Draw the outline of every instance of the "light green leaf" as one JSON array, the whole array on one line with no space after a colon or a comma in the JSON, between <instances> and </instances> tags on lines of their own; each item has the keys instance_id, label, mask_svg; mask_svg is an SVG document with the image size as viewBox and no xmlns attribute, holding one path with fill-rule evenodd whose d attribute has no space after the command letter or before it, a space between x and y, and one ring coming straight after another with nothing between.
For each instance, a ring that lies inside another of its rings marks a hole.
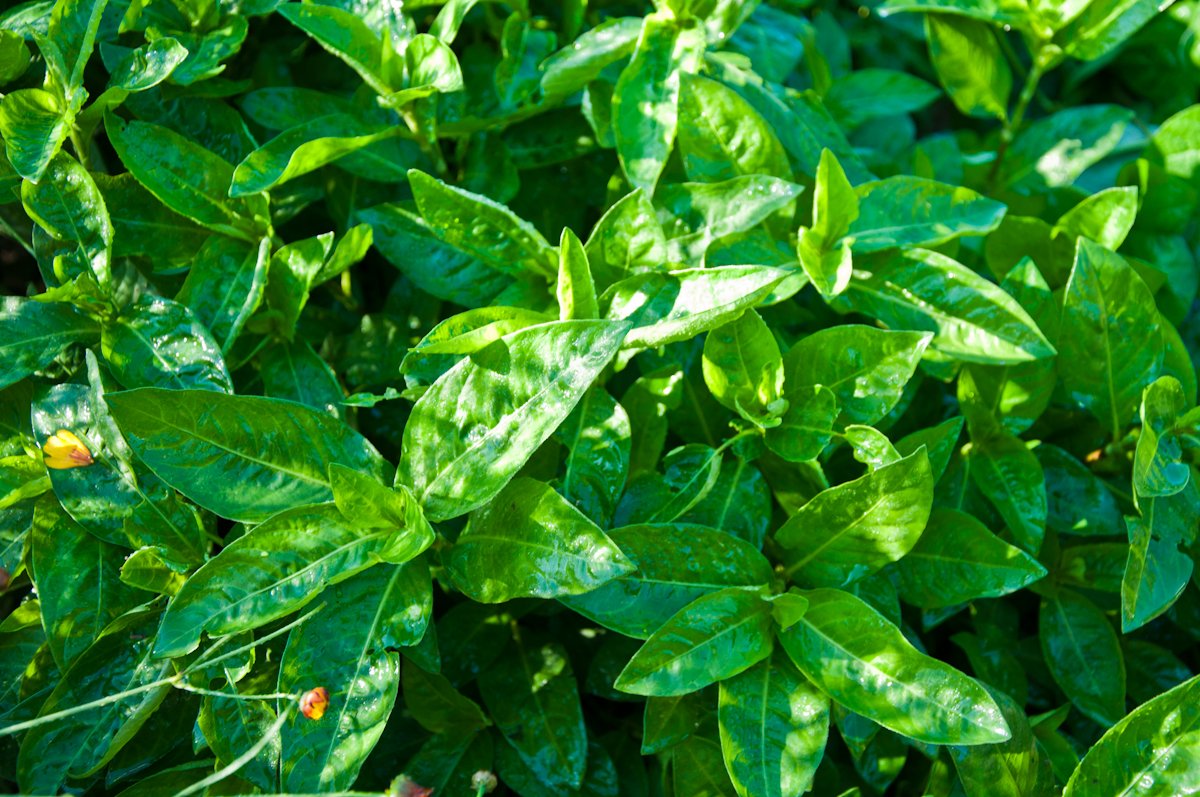
<instances>
[{"instance_id":1,"label":"light green leaf","mask_svg":"<svg viewBox=\"0 0 1200 797\"><path fill-rule=\"evenodd\" d=\"M778 632L781 644L798 667L819 689L846 708L871 719L893 731L925 743L971 745L1003 742L1012 737L999 707L983 687L950 666L917 651L891 622L854 595L835 589L819 589L805 592L810 608L796 625Z\"/></svg>"},{"instance_id":2,"label":"light green leaf","mask_svg":"<svg viewBox=\"0 0 1200 797\"><path fill-rule=\"evenodd\" d=\"M982 439L973 440L970 452L970 474L976 486L995 506L1015 537L1026 551L1036 554L1040 547L1045 531L1047 512L1047 501L1044 475L1038 459L1028 448L1023 440L1001 432L997 432Z\"/></svg>"},{"instance_id":3,"label":"light green leaf","mask_svg":"<svg viewBox=\"0 0 1200 797\"><path fill-rule=\"evenodd\" d=\"M878 319L891 329L929 330L935 333L930 346L955 359L986 364L1015 364L1052 356L1057 352L1024 309L1007 293L950 258L927 250L915 249L889 256L861 267L870 270L856 273L843 297L857 310Z\"/></svg>"},{"instance_id":4,"label":"light green leaf","mask_svg":"<svg viewBox=\"0 0 1200 797\"><path fill-rule=\"evenodd\" d=\"M667 13L655 13L646 16L631 62L622 71L613 94L612 116L618 155L626 176L631 185L652 196L673 144L677 128L681 73L695 73L705 46L704 32L696 28L684 28Z\"/></svg>"},{"instance_id":5,"label":"light green leaf","mask_svg":"<svg viewBox=\"0 0 1200 797\"><path fill-rule=\"evenodd\" d=\"M438 521L461 515L489 502L571 411L603 367L610 361L630 325L603 321L570 321L537 325L507 335L452 367L416 403L404 431L404 448L396 480L410 486L431 520Z\"/></svg>"},{"instance_id":6,"label":"light green leaf","mask_svg":"<svg viewBox=\"0 0 1200 797\"><path fill-rule=\"evenodd\" d=\"M697 182L718 182L741 176L766 175L791 181L794 177L786 153L772 129L749 104L730 89L713 80L684 73L679 101L678 144L689 180Z\"/></svg>"},{"instance_id":7,"label":"light green leaf","mask_svg":"<svg viewBox=\"0 0 1200 797\"><path fill-rule=\"evenodd\" d=\"M705 381L713 395L722 405L737 412L745 419L762 427L776 426L787 405L781 398L784 381L784 369L778 345L769 328L753 309L748 309L739 317L709 332L705 340L702 364Z\"/></svg>"},{"instance_id":8,"label":"light green leaf","mask_svg":"<svg viewBox=\"0 0 1200 797\"><path fill-rule=\"evenodd\" d=\"M917 542L929 518L933 499L933 481L928 457L922 449L915 454L874 471L858 479L823 491L791 517L775 534L776 542L790 550L785 554L786 574L803 586L846 587L907 554Z\"/></svg>"},{"instance_id":9,"label":"light green leaf","mask_svg":"<svg viewBox=\"0 0 1200 797\"><path fill-rule=\"evenodd\" d=\"M107 292L110 284L110 266L113 229L103 197L87 171L71 156L61 152L53 158L37 183L26 181L21 186L22 203L28 215L56 240L78 248L70 257L85 265L101 290ZM65 281L67 274L57 275Z\"/></svg>"},{"instance_id":10,"label":"light green leaf","mask_svg":"<svg viewBox=\"0 0 1200 797\"><path fill-rule=\"evenodd\" d=\"M663 696L682 695L738 674L771 654L772 632L771 604L762 599L758 591L736 588L730 588L698 598L674 615L650 637L617 678L614 685L616 689L633 694Z\"/></svg>"},{"instance_id":11,"label":"light green leaf","mask_svg":"<svg viewBox=\"0 0 1200 797\"><path fill-rule=\"evenodd\" d=\"M199 322L187 306L160 297L144 296L125 308L121 315L103 328L101 340L102 351L115 377L125 388L156 387L205 390L232 393L233 387L218 345L206 327Z\"/></svg>"},{"instance_id":12,"label":"light green leaf","mask_svg":"<svg viewBox=\"0 0 1200 797\"><path fill-rule=\"evenodd\" d=\"M722 748L732 780L739 796L760 795L764 797L799 797L812 787L814 774L824 754L829 728L830 700L800 673L782 651L775 651L773 655L741 673L720 683L719 725Z\"/></svg>"},{"instance_id":13,"label":"light green leaf","mask_svg":"<svg viewBox=\"0 0 1200 797\"><path fill-rule=\"evenodd\" d=\"M865 253L895 247L932 247L965 235L983 235L997 228L1006 210L1003 204L962 187L952 186L917 177L902 175L880 181L864 183L854 188L858 198L858 217L849 225L848 235L854 238L853 248L856 253Z\"/></svg>"},{"instance_id":14,"label":"light green leaf","mask_svg":"<svg viewBox=\"0 0 1200 797\"><path fill-rule=\"evenodd\" d=\"M30 88L9 92L0 103L0 134L4 138L8 160L17 173L31 181L40 180L50 162L70 133L74 115L51 94L40 89Z\"/></svg>"},{"instance_id":15,"label":"light green leaf","mask_svg":"<svg viewBox=\"0 0 1200 797\"><path fill-rule=\"evenodd\" d=\"M110 411L136 454L162 479L201 506L221 516L245 522L258 522L299 504L333 500L327 473L329 463L337 462L382 480L385 464L370 442L348 427L325 414L293 402L246 396L230 396L210 391L145 388L106 395Z\"/></svg>"},{"instance_id":16,"label":"light green leaf","mask_svg":"<svg viewBox=\"0 0 1200 797\"><path fill-rule=\"evenodd\" d=\"M563 228L559 249L559 265L557 287L557 296L560 309L560 320L585 319L593 319L599 317L595 288L590 270L587 254L577 236L567 228Z\"/></svg>"},{"instance_id":17,"label":"light green leaf","mask_svg":"<svg viewBox=\"0 0 1200 797\"><path fill-rule=\"evenodd\" d=\"M452 582L473 600L486 603L499 603L519 597L551 598L581 594L631 572L635 568L611 540L596 526L547 485L526 477L518 477L498 494L490 504L472 514L470 527L458 539L446 563Z\"/></svg>"},{"instance_id":18,"label":"light green leaf","mask_svg":"<svg viewBox=\"0 0 1200 797\"><path fill-rule=\"evenodd\" d=\"M568 451L560 467L559 482L563 498L601 528L608 526L624 488L629 467L632 431L629 417L624 409L601 386L594 386L585 393L580 401L554 433L555 437Z\"/></svg>"},{"instance_id":19,"label":"light green leaf","mask_svg":"<svg viewBox=\"0 0 1200 797\"><path fill-rule=\"evenodd\" d=\"M681 524L633 526L612 530L607 536L638 569L588 593L560 599L565 605L604 626L625 635L643 639L649 637L677 612L701 596L733 586L755 587L770 584L774 579L769 562L752 546L728 533L703 527Z\"/></svg>"},{"instance_id":20,"label":"light green leaf","mask_svg":"<svg viewBox=\"0 0 1200 797\"><path fill-rule=\"evenodd\" d=\"M154 648L155 657L177 657L195 649L203 632L216 636L249 630L291 613L317 598L324 586L337 584L385 559L397 562L417 556L432 539L411 531L394 539L392 529L361 530L347 520L333 504L316 504L283 511L232 542L188 579L165 613Z\"/></svg>"},{"instance_id":21,"label":"light green leaf","mask_svg":"<svg viewBox=\"0 0 1200 797\"><path fill-rule=\"evenodd\" d=\"M95 322L66 303L44 303L20 297L8 296L0 298L0 389L7 387L49 364L73 343L91 344L98 340L99 328Z\"/></svg>"},{"instance_id":22,"label":"light green leaf","mask_svg":"<svg viewBox=\"0 0 1200 797\"><path fill-rule=\"evenodd\" d=\"M997 34L991 25L967 17L950 14L925 14L925 31L932 64L942 84L960 111L970 116L985 118L994 117L1006 122L1008 117L1007 108L1013 81L1011 70L996 38Z\"/></svg>"},{"instance_id":23,"label":"light green leaf","mask_svg":"<svg viewBox=\"0 0 1200 797\"><path fill-rule=\"evenodd\" d=\"M1163 497L1176 494L1186 486L1190 477L1190 467L1181 461L1183 454L1174 432L1180 418L1187 411L1187 401L1181 384L1173 377L1165 376L1158 379L1144 390L1141 408L1142 429L1138 440L1133 463L1133 486L1138 497Z\"/></svg>"}]
</instances>

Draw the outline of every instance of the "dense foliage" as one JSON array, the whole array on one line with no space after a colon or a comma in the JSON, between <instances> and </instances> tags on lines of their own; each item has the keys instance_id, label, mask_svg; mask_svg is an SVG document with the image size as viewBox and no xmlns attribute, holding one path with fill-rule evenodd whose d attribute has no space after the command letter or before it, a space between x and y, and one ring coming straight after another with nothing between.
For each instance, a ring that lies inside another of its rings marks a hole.
<instances>
[{"instance_id":1,"label":"dense foliage","mask_svg":"<svg viewBox=\"0 0 1200 797\"><path fill-rule=\"evenodd\" d=\"M1184 0L893 0L854 8L824 0L447 0L32 0L0 12L0 220L7 237L0 314L0 790L97 797L390 791L395 796L777 797L893 794L905 797L1167 797L1200 791L1200 600L1192 558L1200 521L1197 288L1200 284L1200 8Z\"/></svg>"}]
</instances>

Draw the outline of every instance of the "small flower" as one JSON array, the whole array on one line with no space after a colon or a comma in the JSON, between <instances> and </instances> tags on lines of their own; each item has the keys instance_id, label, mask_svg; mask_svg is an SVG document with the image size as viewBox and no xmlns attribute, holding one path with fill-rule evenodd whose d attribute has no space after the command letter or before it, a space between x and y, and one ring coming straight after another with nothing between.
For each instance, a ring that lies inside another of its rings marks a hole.
<instances>
[{"instance_id":1,"label":"small flower","mask_svg":"<svg viewBox=\"0 0 1200 797\"><path fill-rule=\"evenodd\" d=\"M481 770L474 773L471 783L473 788L477 789L479 794L490 793L496 789L499 784L497 778L492 772L485 770Z\"/></svg>"},{"instance_id":2,"label":"small flower","mask_svg":"<svg viewBox=\"0 0 1200 797\"><path fill-rule=\"evenodd\" d=\"M317 687L304 694L300 700L300 710L305 717L311 720L320 720L329 706L329 693L324 687Z\"/></svg>"},{"instance_id":3,"label":"small flower","mask_svg":"<svg viewBox=\"0 0 1200 797\"><path fill-rule=\"evenodd\" d=\"M428 797L433 794L433 788L422 787L406 775L401 774L392 781L387 793L387 797Z\"/></svg>"},{"instance_id":4,"label":"small flower","mask_svg":"<svg viewBox=\"0 0 1200 797\"><path fill-rule=\"evenodd\" d=\"M44 461L46 466L53 469L67 469L88 466L94 462L90 451L78 437L68 430L61 429L48 439L43 447Z\"/></svg>"}]
</instances>

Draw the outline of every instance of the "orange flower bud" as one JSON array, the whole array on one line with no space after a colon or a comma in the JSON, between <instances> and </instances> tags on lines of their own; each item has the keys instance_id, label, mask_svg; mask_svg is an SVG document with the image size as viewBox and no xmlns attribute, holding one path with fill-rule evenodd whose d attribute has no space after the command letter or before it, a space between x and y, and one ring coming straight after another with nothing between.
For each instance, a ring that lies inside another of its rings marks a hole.
<instances>
[{"instance_id":1,"label":"orange flower bud","mask_svg":"<svg viewBox=\"0 0 1200 797\"><path fill-rule=\"evenodd\" d=\"M324 687L317 687L304 694L300 700L300 710L305 717L312 720L320 720L329 706L329 693Z\"/></svg>"},{"instance_id":2,"label":"orange flower bud","mask_svg":"<svg viewBox=\"0 0 1200 797\"><path fill-rule=\"evenodd\" d=\"M78 437L68 430L61 429L48 439L43 447L44 462L47 467L54 469L65 469L88 466L94 462L90 451Z\"/></svg>"}]
</instances>

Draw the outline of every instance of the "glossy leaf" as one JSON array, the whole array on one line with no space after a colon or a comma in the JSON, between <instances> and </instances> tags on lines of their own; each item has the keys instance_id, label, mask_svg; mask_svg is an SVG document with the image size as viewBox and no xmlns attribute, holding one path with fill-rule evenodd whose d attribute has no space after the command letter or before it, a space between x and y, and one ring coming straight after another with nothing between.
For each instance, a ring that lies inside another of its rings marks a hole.
<instances>
[{"instance_id":1,"label":"glossy leaf","mask_svg":"<svg viewBox=\"0 0 1200 797\"><path fill-rule=\"evenodd\" d=\"M615 351L628 330L627 324L598 321L572 321L533 326L506 336L453 367L416 403L405 430L405 447L396 478L410 486L432 521L459 516L490 501L573 408Z\"/></svg>"},{"instance_id":2,"label":"glossy leaf","mask_svg":"<svg viewBox=\"0 0 1200 797\"><path fill-rule=\"evenodd\" d=\"M771 606L756 591L730 587L698 598L674 615L650 637L617 678L614 685L616 689L634 694L664 696L681 695L736 675L769 656L772 648L772 631Z\"/></svg>"},{"instance_id":3,"label":"glossy leaf","mask_svg":"<svg viewBox=\"0 0 1200 797\"><path fill-rule=\"evenodd\" d=\"M781 644L799 668L820 689L846 708L861 714L898 733L926 743L970 745L991 744L1007 740L1011 735L1000 709L983 688L958 671L915 650L896 627L861 600L840 590L821 589L804 593L809 602L808 610L797 624L778 633Z\"/></svg>"},{"instance_id":4,"label":"glossy leaf","mask_svg":"<svg viewBox=\"0 0 1200 797\"><path fill-rule=\"evenodd\" d=\"M703 595L734 586L760 586L769 584L773 577L766 559L751 545L724 532L683 524L635 526L612 530L608 536L637 568L632 573L585 594L560 599L565 605L605 626L625 635L643 639L649 637L676 613ZM700 555L707 550L713 555Z\"/></svg>"},{"instance_id":5,"label":"glossy leaf","mask_svg":"<svg viewBox=\"0 0 1200 797\"><path fill-rule=\"evenodd\" d=\"M1046 662L1055 681L1080 712L1106 727L1111 727L1125 715L1125 669L1116 634L1101 610L1085 597L1061 588L1055 597L1043 599L1039 615L1039 635Z\"/></svg>"},{"instance_id":6,"label":"glossy leaf","mask_svg":"<svg viewBox=\"0 0 1200 797\"><path fill-rule=\"evenodd\" d=\"M739 674L721 682L719 717L722 748L738 795L765 795L769 797L798 797L811 787L816 769L823 755L829 728L829 701L795 667L782 650Z\"/></svg>"},{"instance_id":7,"label":"glossy leaf","mask_svg":"<svg viewBox=\"0 0 1200 797\"><path fill-rule=\"evenodd\" d=\"M1033 557L997 537L971 515L946 508L933 510L928 526L912 549L892 567L899 579L897 587L904 602L926 609L936 609L987 597L998 597L1011 593L1044 577L1048 572Z\"/></svg>"},{"instance_id":8,"label":"glossy leaf","mask_svg":"<svg viewBox=\"0 0 1200 797\"><path fill-rule=\"evenodd\" d=\"M460 536L446 564L454 584L473 599L487 603L498 603L519 597L551 598L583 593L629 573L634 567L606 535L550 487L533 479L518 477L496 496L492 503L472 514L470 528Z\"/></svg>"},{"instance_id":9,"label":"glossy leaf","mask_svg":"<svg viewBox=\"0 0 1200 797\"><path fill-rule=\"evenodd\" d=\"M602 529L611 520L624 487L629 466L632 431L628 414L602 387L593 387L584 394L580 401L555 432L555 438L569 450L561 467L560 482L563 498Z\"/></svg>"},{"instance_id":10,"label":"glossy leaf","mask_svg":"<svg viewBox=\"0 0 1200 797\"><path fill-rule=\"evenodd\" d=\"M326 472L332 461L381 478L384 463L371 444L348 427L322 413L291 402L253 397L227 396L209 391L167 391L155 387L107 395L110 411L135 453L165 481L207 509L230 519L256 522L303 502L327 501L333 497ZM287 443L291 433L307 442L302 448ZM245 426L242 419L253 416L253 426Z\"/></svg>"},{"instance_id":11,"label":"glossy leaf","mask_svg":"<svg viewBox=\"0 0 1200 797\"><path fill-rule=\"evenodd\" d=\"M922 449L915 454L874 471L859 479L822 492L790 518L775 534L776 542L788 549L786 571L788 576L804 586L844 587L867 576L908 553L917 542L929 518L933 499L933 482L927 455Z\"/></svg>"}]
</instances>

